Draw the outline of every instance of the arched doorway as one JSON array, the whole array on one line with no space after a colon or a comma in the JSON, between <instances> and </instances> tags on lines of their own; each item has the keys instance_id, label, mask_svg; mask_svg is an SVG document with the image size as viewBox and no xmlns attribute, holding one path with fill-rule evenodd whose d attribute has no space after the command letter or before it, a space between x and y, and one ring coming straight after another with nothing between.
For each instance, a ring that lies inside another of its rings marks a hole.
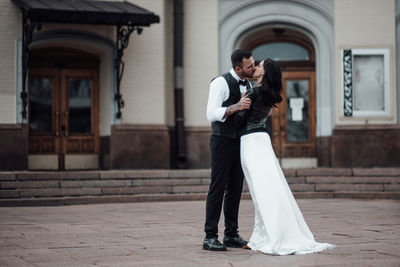
<instances>
[{"instance_id":1,"label":"arched doorway","mask_svg":"<svg viewBox=\"0 0 400 267\"><path fill-rule=\"evenodd\" d=\"M28 143L29 151L28 165L29 169L50 169L57 170L80 169L99 169L99 91L98 78L99 60L97 56L90 53L75 49L62 47L40 48L32 49L30 53L28 85L28 111L29 139Z\"/></svg>"},{"instance_id":2,"label":"arched doorway","mask_svg":"<svg viewBox=\"0 0 400 267\"><path fill-rule=\"evenodd\" d=\"M252 51L253 55L256 60L261 60L265 58L270 58L278 62L281 67L282 72L283 100L280 104L278 109L274 109L270 120L268 121L270 129L270 134L275 152L279 158L307 158L316 163L316 99L315 76L315 51L311 41L307 37L296 31L288 28L278 27L267 27L253 32L242 39L240 46Z\"/></svg>"}]
</instances>

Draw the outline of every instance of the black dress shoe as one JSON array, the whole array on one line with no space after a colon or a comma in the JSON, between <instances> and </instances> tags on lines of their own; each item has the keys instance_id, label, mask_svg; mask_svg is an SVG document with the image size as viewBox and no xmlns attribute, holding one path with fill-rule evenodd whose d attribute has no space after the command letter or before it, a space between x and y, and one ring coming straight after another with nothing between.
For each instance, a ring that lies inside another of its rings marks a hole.
<instances>
[{"instance_id":1,"label":"black dress shoe","mask_svg":"<svg viewBox=\"0 0 400 267\"><path fill-rule=\"evenodd\" d=\"M248 242L241 237L240 236L234 237L230 237L224 236L223 243L226 247L239 248L243 248L248 245L247 244Z\"/></svg>"},{"instance_id":2,"label":"black dress shoe","mask_svg":"<svg viewBox=\"0 0 400 267\"><path fill-rule=\"evenodd\" d=\"M220 243L217 238L205 238L203 242L203 250L220 251L226 251L226 246Z\"/></svg>"}]
</instances>

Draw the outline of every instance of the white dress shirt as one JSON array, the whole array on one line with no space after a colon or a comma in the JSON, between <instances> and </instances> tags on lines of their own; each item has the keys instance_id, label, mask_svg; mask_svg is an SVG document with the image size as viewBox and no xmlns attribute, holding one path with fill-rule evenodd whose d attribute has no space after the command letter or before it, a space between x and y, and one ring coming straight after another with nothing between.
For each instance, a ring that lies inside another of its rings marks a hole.
<instances>
[{"instance_id":1,"label":"white dress shirt","mask_svg":"<svg viewBox=\"0 0 400 267\"><path fill-rule=\"evenodd\" d=\"M229 87L224 77L220 76L213 80L210 84L209 95L207 106L207 117L208 121L212 122L217 121L223 122L228 118L223 118L227 107L222 107L223 102L228 99L230 94ZM239 77L232 68L229 72L238 82L240 79ZM239 86L241 94L246 91L246 85L241 85Z\"/></svg>"}]
</instances>

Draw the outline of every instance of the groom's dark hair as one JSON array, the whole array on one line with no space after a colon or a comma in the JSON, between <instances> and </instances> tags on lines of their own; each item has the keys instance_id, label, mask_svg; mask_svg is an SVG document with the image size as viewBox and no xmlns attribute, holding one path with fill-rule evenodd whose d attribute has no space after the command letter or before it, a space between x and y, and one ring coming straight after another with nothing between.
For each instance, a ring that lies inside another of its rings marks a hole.
<instances>
[{"instance_id":1,"label":"groom's dark hair","mask_svg":"<svg viewBox=\"0 0 400 267\"><path fill-rule=\"evenodd\" d=\"M234 68L237 66L241 68L242 68L242 59L245 58L247 59L251 57L252 56L252 52L244 49L238 49L234 51L231 56L232 67Z\"/></svg>"}]
</instances>

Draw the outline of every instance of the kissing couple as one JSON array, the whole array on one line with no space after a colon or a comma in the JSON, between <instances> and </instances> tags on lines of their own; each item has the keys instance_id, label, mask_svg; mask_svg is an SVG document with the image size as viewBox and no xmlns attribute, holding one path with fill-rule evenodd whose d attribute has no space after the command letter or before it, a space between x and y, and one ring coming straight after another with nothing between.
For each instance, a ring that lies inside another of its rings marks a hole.
<instances>
[{"instance_id":1,"label":"kissing couple","mask_svg":"<svg viewBox=\"0 0 400 267\"><path fill-rule=\"evenodd\" d=\"M282 100L281 95L282 91L281 72L279 65L271 59L264 59L256 65L251 52L243 49L237 49L231 55L232 67L230 71L215 78L211 81L207 106L207 118L211 123L210 151L211 155L211 181L206 202L206 217L204 229L206 236L203 242L203 250L224 251L229 247L250 249L273 255L306 254L316 252L335 247L335 245L316 242L294 198L273 150L270 137L267 132L266 122L272 108L276 108ZM254 204L255 214L253 232L248 242L239 236L238 225L238 214L243 185L243 175L245 178ZM223 243L218 241L218 226L223 205L225 224ZM258 84L253 88L246 78L256 80Z\"/></svg>"}]
</instances>

